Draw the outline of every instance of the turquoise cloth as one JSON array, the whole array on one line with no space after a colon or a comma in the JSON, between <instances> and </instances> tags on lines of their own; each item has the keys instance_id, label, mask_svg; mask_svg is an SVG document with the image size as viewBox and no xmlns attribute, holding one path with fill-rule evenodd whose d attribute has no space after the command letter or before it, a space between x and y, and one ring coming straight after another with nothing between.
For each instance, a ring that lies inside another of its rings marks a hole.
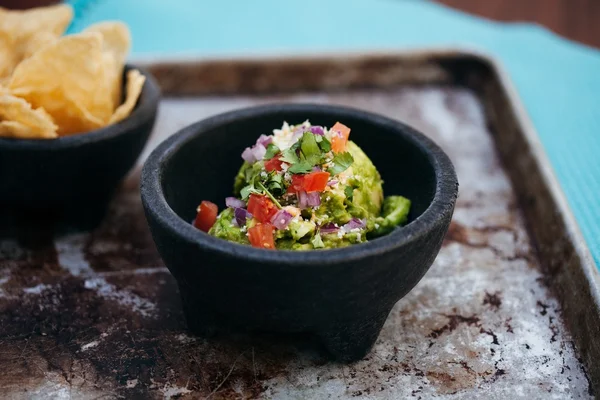
<instances>
[{"instance_id":1,"label":"turquoise cloth","mask_svg":"<svg viewBox=\"0 0 600 400\"><path fill-rule=\"evenodd\" d=\"M600 52L565 40L536 25L496 23L470 16L426 1L407 0L89 0L71 0L77 14L69 32L77 32L91 23L107 19L121 19L129 24L134 40L133 57L188 55L203 56L291 53L312 53L316 51L381 50L448 46L474 48L492 54L502 62L514 82L538 133L595 260L600 266L600 113Z\"/></svg>"}]
</instances>

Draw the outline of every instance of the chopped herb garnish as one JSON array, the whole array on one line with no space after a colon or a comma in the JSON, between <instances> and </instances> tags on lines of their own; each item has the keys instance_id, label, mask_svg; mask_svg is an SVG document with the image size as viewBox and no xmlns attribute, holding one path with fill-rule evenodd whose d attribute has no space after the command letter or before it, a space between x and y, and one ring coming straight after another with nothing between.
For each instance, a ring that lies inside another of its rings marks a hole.
<instances>
[{"instance_id":1,"label":"chopped herb garnish","mask_svg":"<svg viewBox=\"0 0 600 400\"><path fill-rule=\"evenodd\" d=\"M279 195L283 194L284 190L285 186L284 188L283 176L274 172L272 173L271 173L266 183L266 187L267 187L269 191L275 195Z\"/></svg>"},{"instance_id":2,"label":"chopped herb garnish","mask_svg":"<svg viewBox=\"0 0 600 400\"><path fill-rule=\"evenodd\" d=\"M346 186L344 190L345 195L347 199L351 202L353 201L353 197L354 187L352 186Z\"/></svg>"},{"instance_id":3,"label":"chopped herb garnish","mask_svg":"<svg viewBox=\"0 0 600 400\"><path fill-rule=\"evenodd\" d=\"M325 153L329 152L331 149L331 143L326 137L318 135L315 135L315 138L317 138L317 141L321 150Z\"/></svg>"},{"instance_id":4,"label":"chopped herb garnish","mask_svg":"<svg viewBox=\"0 0 600 400\"><path fill-rule=\"evenodd\" d=\"M296 153L296 149L290 148L282 152L282 156L280 158L281 161L288 163L293 165L294 164L300 161Z\"/></svg>"},{"instance_id":5,"label":"chopped herb garnish","mask_svg":"<svg viewBox=\"0 0 600 400\"><path fill-rule=\"evenodd\" d=\"M280 150L277 146L273 144L269 144L267 148L266 155L265 153L264 159L268 160L274 157Z\"/></svg>"},{"instance_id":6,"label":"chopped herb garnish","mask_svg":"<svg viewBox=\"0 0 600 400\"><path fill-rule=\"evenodd\" d=\"M254 193L258 194L261 192L255 188L253 183L250 184L242 188L240 192L240 197L241 195L242 200L246 200L249 198L250 194Z\"/></svg>"},{"instance_id":7,"label":"chopped herb garnish","mask_svg":"<svg viewBox=\"0 0 600 400\"><path fill-rule=\"evenodd\" d=\"M352 156L349 152L340 153L336 154L331 162L332 166L328 170L332 176L337 175L349 168L352 164L354 160Z\"/></svg>"},{"instance_id":8,"label":"chopped herb garnish","mask_svg":"<svg viewBox=\"0 0 600 400\"><path fill-rule=\"evenodd\" d=\"M280 203L277 200L262 183L262 182L258 181L257 184L263 191L264 194L268 196L279 209L283 208L282 207Z\"/></svg>"},{"instance_id":9,"label":"chopped herb garnish","mask_svg":"<svg viewBox=\"0 0 600 400\"><path fill-rule=\"evenodd\" d=\"M294 174L305 173L312 171L312 164L307 161L300 161L290 166L288 170L289 172Z\"/></svg>"},{"instance_id":10,"label":"chopped herb garnish","mask_svg":"<svg viewBox=\"0 0 600 400\"><path fill-rule=\"evenodd\" d=\"M259 176L263 169L264 165L261 165L264 163L257 163L259 162L252 164L251 168L248 168L245 172L245 177L247 182L252 182Z\"/></svg>"},{"instance_id":11,"label":"chopped herb garnish","mask_svg":"<svg viewBox=\"0 0 600 400\"><path fill-rule=\"evenodd\" d=\"M318 164L321 160L323 155L321 150L315 138L315 135L309 132L304 132L302 138L300 139L301 143L300 147L303 155L308 163L314 166Z\"/></svg>"}]
</instances>

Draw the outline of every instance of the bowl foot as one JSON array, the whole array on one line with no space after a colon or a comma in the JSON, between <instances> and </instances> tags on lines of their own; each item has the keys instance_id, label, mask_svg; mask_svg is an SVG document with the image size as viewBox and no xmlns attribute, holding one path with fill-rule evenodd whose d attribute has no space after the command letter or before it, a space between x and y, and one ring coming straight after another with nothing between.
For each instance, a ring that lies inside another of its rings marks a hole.
<instances>
[{"instance_id":1,"label":"bowl foot","mask_svg":"<svg viewBox=\"0 0 600 400\"><path fill-rule=\"evenodd\" d=\"M180 284L180 290L183 309L188 329L194 334L201 337L206 338L214 337L218 332L217 325L214 318L211 313L206 311L206 307L201 307L193 298L192 289L184 289Z\"/></svg>"},{"instance_id":2,"label":"bowl foot","mask_svg":"<svg viewBox=\"0 0 600 400\"><path fill-rule=\"evenodd\" d=\"M327 350L337 361L346 362L351 362L361 360L369 353L378 337L388 314L387 312L379 316L366 320L347 322L342 322L331 325L325 330L320 332L318 335L321 341Z\"/></svg>"},{"instance_id":3,"label":"bowl foot","mask_svg":"<svg viewBox=\"0 0 600 400\"><path fill-rule=\"evenodd\" d=\"M266 329L263 323L259 325L251 323L242 325L225 320L204 301L199 300L197 290L180 283L179 285L183 309L188 328L193 334L205 338L213 338L217 336L243 333L253 335L263 333L276 334L283 337L289 337L295 333L301 332L317 339L333 359L340 362L353 362L364 358L372 348L377 339L391 309L372 313L369 317L358 320L334 320L324 325L310 328L309 326L302 330L295 330L285 323L277 326L273 325Z\"/></svg>"}]
</instances>

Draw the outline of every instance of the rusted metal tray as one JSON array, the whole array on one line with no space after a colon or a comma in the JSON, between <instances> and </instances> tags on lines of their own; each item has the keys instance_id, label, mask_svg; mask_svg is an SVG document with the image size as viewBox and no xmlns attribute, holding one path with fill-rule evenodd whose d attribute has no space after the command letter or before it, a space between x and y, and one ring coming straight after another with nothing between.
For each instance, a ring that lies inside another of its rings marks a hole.
<instances>
[{"instance_id":1,"label":"rusted metal tray","mask_svg":"<svg viewBox=\"0 0 600 400\"><path fill-rule=\"evenodd\" d=\"M184 60L147 64L162 85L165 96L153 138L144 156L165 137L191 122L219 112L260 103L287 101L335 103L367 109L406 121L425 132L446 150L456 166L461 186L453 223L440 255L420 284L394 307L370 356L352 365L330 363L320 349L305 337L237 336L207 341L187 333L175 282L158 257L145 223L138 192L139 166L124 182L101 226L92 232L58 236L48 229L17 231L16 236L0 240L0 398L192 398L231 399L384 398L506 399L591 398L600 388L600 364L591 361L600 357L598 275L535 134L507 78L493 61L477 54L451 51L431 51L412 53L343 55L289 59Z\"/></svg>"}]
</instances>

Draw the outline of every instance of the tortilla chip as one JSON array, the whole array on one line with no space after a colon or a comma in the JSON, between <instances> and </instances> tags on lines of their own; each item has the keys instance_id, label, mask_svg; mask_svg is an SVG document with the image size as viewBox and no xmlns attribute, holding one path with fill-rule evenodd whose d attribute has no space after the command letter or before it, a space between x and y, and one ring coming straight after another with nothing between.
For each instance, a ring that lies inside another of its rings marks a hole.
<instances>
[{"instance_id":1,"label":"tortilla chip","mask_svg":"<svg viewBox=\"0 0 600 400\"><path fill-rule=\"evenodd\" d=\"M132 111L135 107L138 99L141 94L146 77L137 70L130 70L127 74L127 79L126 98L125 102L118 107L108 123L112 124L121 121L131 114Z\"/></svg>"},{"instance_id":2,"label":"tortilla chip","mask_svg":"<svg viewBox=\"0 0 600 400\"><path fill-rule=\"evenodd\" d=\"M8 33L0 30L0 78L4 78L9 77L15 67L19 61L18 56L14 49L15 45L13 37Z\"/></svg>"},{"instance_id":3,"label":"tortilla chip","mask_svg":"<svg viewBox=\"0 0 600 400\"><path fill-rule=\"evenodd\" d=\"M23 99L9 94L0 94L0 136L4 137L23 138L41 138L46 139L58 137L57 132L57 127L53 122L50 116L42 109L33 109L29 103Z\"/></svg>"},{"instance_id":4,"label":"tortilla chip","mask_svg":"<svg viewBox=\"0 0 600 400\"><path fill-rule=\"evenodd\" d=\"M105 70L102 51L103 37L98 33L82 33L63 37L54 43L41 49L29 58L19 64L12 75L8 88L14 94L25 99L35 107L43 107L59 127L59 134L79 133L85 127L107 124L112 114L110 93L106 89Z\"/></svg>"},{"instance_id":5,"label":"tortilla chip","mask_svg":"<svg viewBox=\"0 0 600 400\"><path fill-rule=\"evenodd\" d=\"M17 65L24 59L30 56L38 50L57 39L65 32L73 17L73 10L69 5L61 4L53 6L36 8L22 11L0 8L0 49L3 59L0 63L0 77L8 76ZM2 36L8 36L10 40L10 49L3 42Z\"/></svg>"},{"instance_id":6,"label":"tortilla chip","mask_svg":"<svg viewBox=\"0 0 600 400\"><path fill-rule=\"evenodd\" d=\"M83 31L86 32L97 32L103 35L103 60L106 70L106 75L107 85L111 97L113 110L121 103L123 82L122 79L124 66L126 58L131 46L131 38L130 33L127 27L124 23L115 21L107 21L92 25Z\"/></svg>"}]
</instances>

